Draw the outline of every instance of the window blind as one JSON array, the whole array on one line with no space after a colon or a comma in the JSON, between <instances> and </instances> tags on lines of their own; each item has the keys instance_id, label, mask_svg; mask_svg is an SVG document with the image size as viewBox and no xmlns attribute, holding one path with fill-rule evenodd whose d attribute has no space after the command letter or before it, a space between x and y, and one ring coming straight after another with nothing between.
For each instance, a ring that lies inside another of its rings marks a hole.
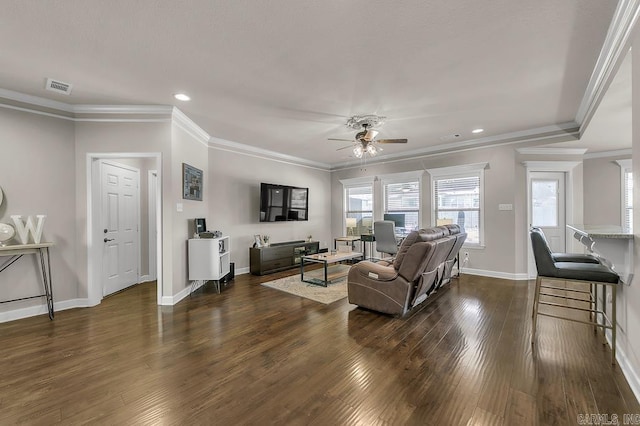
<instances>
[{"instance_id":1,"label":"window blind","mask_svg":"<svg viewBox=\"0 0 640 426\"><path fill-rule=\"evenodd\" d=\"M384 213L405 214L405 228L411 229L415 229L419 227L420 189L419 180L399 183L386 183L384 186L384 196L385 204Z\"/></svg>"},{"instance_id":2,"label":"window blind","mask_svg":"<svg viewBox=\"0 0 640 426\"><path fill-rule=\"evenodd\" d=\"M474 173L474 174L456 177L441 178L434 180L434 200L436 225L455 224L462 226L467 233L467 242L471 244L480 244L480 217L481 213L480 208L481 186L480 173Z\"/></svg>"},{"instance_id":3,"label":"window blind","mask_svg":"<svg viewBox=\"0 0 640 426\"><path fill-rule=\"evenodd\" d=\"M624 189L623 212L623 225L626 229L633 230L633 173L630 171L624 171Z\"/></svg>"}]
</instances>

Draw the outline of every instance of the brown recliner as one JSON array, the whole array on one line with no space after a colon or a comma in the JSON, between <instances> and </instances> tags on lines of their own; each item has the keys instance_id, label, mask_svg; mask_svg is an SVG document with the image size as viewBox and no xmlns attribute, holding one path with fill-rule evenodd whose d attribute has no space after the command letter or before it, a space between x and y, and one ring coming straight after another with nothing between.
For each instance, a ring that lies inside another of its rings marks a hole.
<instances>
[{"instance_id":1,"label":"brown recliner","mask_svg":"<svg viewBox=\"0 0 640 426\"><path fill-rule=\"evenodd\" d=\"M442 227L435 227L411 232L404 240L392 264L385 262L374 263L369 261L362 261L352 267L348 276L348 298L350 303L366 308L393 315L403 315L413 307L423 302L438 283L439 271L456 242L456 236L449 236L449 229Z\"/></svg>"},{"instance_id":2,"label":"brown recliner","mask_svg":"<svg viewBox=\"0 0 640 426\"><path fill-rule=\"evenodd\" d=\"M459 225L455 224L448 224L443 226L449 230L450 235L455 236L456 240L451 250L442 266L443 268L442 273L439 278L439 282L436 287L439 287L449 282L450 282L453 268L456 263L458 263L458 271L460 267L458 256L460 249L461 251L462 246L466 240L467 235Z\"/></svg>"}]
</instances>

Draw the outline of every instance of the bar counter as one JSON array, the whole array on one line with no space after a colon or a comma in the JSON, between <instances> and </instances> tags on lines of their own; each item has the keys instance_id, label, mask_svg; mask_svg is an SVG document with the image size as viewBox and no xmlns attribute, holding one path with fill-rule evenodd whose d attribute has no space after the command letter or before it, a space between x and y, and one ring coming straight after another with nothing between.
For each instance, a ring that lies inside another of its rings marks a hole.
<instances>
[{"instance_id":1,"label":"bar counter","mask_svg":"<svg viewBox=\"0 0 640 426\"><path fill-rule=\"evenodd\" d=\"M633 276L633 252L634 236L633 232L618 225L591 225L573 224L566 227L574 232L574 237L584 245L588 251L597 254L606 261L604 262L619 274L623 283L630 286Z\"/></svg>"}]
</instances>

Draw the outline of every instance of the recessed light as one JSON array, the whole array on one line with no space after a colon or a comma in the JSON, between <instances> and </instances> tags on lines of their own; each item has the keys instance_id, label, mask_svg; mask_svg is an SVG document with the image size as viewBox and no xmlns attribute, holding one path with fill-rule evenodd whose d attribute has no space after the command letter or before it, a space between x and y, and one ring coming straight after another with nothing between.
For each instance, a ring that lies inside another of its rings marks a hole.
<instances>
[{"instance_id":1,"label":"recessed light","mask_svg":"<svg viewBox=\"0 0 640 426\"><path fill-rule=\"evenodd\" d=\"M174 94L174 98L181 101L190 101L191 99L189 96L183 93L176 93L178 94Z\"/></svg>"},{"instance_id":2,"label":"recessed light","mask_svg":"<svg viewBox=\"0 0 640 426\"><path fill-rule=\"evenodd\" d=\"M481 128L477 128L477 129L472 130L472 133L476 134L481 133L485 130Z\"/></svg>"}]
</instances>

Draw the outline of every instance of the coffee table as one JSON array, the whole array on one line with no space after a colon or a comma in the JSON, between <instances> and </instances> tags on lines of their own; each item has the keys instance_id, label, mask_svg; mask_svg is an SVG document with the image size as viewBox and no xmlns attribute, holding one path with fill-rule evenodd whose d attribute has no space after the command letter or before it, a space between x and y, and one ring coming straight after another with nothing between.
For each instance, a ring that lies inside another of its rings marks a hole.
<instances>
[{"instance_id":1,"label":"coffee table","mask_svg":"<svg viewBox=\"0 0 640 426\"><path fill-rule=\"evenodd\" d=\"M346 276L346 272L341 272L333 274L328 274L328 265L344 261L357 259L361 260L364 258L363 253L357 252L337 252L335 253L321 253L302 256L300 264L301 266L301 281L326 287L332 282L338 279ZM304 266L311 263L318 263L323 264L324 270L324 280L317 278L313 278L305 279L304 274Z\"/></svg>"}]
</instances>

